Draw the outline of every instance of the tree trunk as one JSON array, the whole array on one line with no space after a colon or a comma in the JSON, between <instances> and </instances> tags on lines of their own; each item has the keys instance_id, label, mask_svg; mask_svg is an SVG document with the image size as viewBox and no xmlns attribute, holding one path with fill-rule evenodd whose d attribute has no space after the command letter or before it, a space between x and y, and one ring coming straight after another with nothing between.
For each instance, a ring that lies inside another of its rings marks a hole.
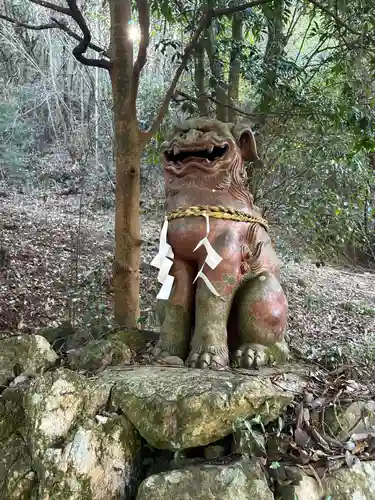
<instances>
[{"instance_id":1,"label":"tree trunk","mask_svg":"<svg viewBox=\"0 0 375 500\"><path fill-rule=\"evenodd\" d=\"M206 51L210 64L211 71L214 81L211 85L214 89L214 94L217 101L216 106L216 118L223 122L227 122L227 109L225 105L227 103L228 99L225 82L224 83L223 65L219 58L214 31L214 23L212 23L205 33L204 42Z\"/></svg>"},{"instance_id":2,"label":"tree trunk","mask_svg":"<svg viewBox=\"0 0 375 500\"><path fill-rule=\"evenodd\" d=\"M240 72L241 66L240 58L241 52L241 44L243 35L242 30L243 23L241 14L237 13L233 15L232 22L232 45L230 57L230 64L228 80L229 87L228 92L228 104L231 106L236 106L238 101L239 95ZM228 107L228 122L234 122L237 115L236 111Z\"/></svg>"},{"instance_id":3,"label":"tree trunk","mask_svg":"<svg viewBox=\"0 0 375 500\"><path fill-rule=\"evenodd\" d=\"M115 258L113 274L115 319L118 324L125 326L135 326L139 317L140 268L140 230L139 217L140 195L140 171L142 143L137 120L135 103L131 102L132 71L133 61L133 45L127 34L127 29L131 16L130 0L110 0L111 20L111 75L114 109L116 180L115 248Z\"/></svg>"},{"instance_id":4,"label":"tree trunk","mask_svg":"<svg viewBox=\"0 0 375 500\"><path fill-rule=\"evenodd\" d=\"M279 64L288 39L284 35L284 29L283 16L285 9L285 0L274 0L268 4L262 6L263 12L267 21L268 31L268 35L263 64L263 77L258 87L261 95L261 99L257 111L263 113L258 117L257 142L258 152L260 155L261 159L255 162L247 169L252 192L255 200L264 179L264 156L262 153L266 141L269 112L273 104L275 97Z\"/></svg>"},{"instance_id":5,"label":"tree trunk","mask_svg":"<svg viewBox=\"0 0 375 500\"><path fill-rule=\"evenodd\" d=\"M368 223L369 227L369 231L371 234L371 240L375 239L375 181L375 153L370 153L369 157L370 163L370 174L368 183L369 191L369 206L371 207L370 218L371 219Z\"/></svg>"},{"instance_id":6,"label":"tree trunk","mask_svg":"<svg viewBox=\"0 0 375 500\"><path fill-rule=\"evenodd\" d=\"M209 109L208 100L204 97L205 91L205 77L204 54L204 48L201 40L197 45L195 50L194 59L194 80L195 82L198 107L200 115L203 116L209 116Z\"/></svg>"},{"instance_id":7,"label":"tree trunk","mask_svg":"<svg viewBox=\"0 0 375 500\"><path fill-rule=\"evenodd\" d=\"M267 114L274 99L277 80L277 74L279 63L287 41L283 33L283 15L285 7L284 0L275 0L271 3L263 6L263 11L267 20L268 32L268 36L265 54L263 62L264 70L264 77L261 83L260 88L262 96L261 101L259 106L259 110Z\"/></svg>"}]
</instances>

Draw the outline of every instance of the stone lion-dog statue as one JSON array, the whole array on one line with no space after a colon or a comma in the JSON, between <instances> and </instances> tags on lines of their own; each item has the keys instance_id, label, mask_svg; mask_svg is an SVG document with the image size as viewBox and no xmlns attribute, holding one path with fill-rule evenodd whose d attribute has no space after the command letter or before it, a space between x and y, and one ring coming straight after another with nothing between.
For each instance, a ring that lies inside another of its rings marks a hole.
<instances>
[{"instance_id":1,"label":"stone lion-dog statue","mask_svg":"<svg viewBox=\"0 0 375 500\"><path fill-rule=\"evenodd\" d=\"M223 369L230 365L250 369L285 361L288 357L288 348L284 338L288 309L287 301L279 281L280 263L268 233L268 223L262 216L247 188L247 175L243 161L256 161L258 157L254 135L250 127L243 123L231 124L205 118L187 120L174 128L170 138L161 145L161 156L164 170L166 218L161 233L159 252L151 264L159 269L158 280L162 285L157 298L160 323L160 337L156 345L149 348L147 354L156 362L176 356L189 367Z\"/></svg>"}]
</instances>

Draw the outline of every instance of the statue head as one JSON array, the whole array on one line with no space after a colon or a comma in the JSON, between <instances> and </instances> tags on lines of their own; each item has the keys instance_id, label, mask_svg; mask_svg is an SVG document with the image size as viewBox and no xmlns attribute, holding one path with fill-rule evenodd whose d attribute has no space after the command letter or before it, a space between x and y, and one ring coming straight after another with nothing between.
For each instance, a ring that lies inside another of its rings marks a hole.
<instances>
[{"instance_id":1,"label":"statue head","mask_svg":"<svg viewBox=\"0 0 375 500\"><path fill-rule=\"evenodd\" d=\"M168 138L161 146L161 155L163 164L165 168L176 175L181 176L194 170L199 170L208 175L216 173L220 170L227 170L237 161L242 165L244 161L255 161L258 157L254 135L249 124L242 122L235 124L221 122L213 119L201 117L189 119L175 126Z\"/></svg>"},{"instance_id":2,"label":"statue head","mask_svg":"<svg viewBox=\"0 0 375 500\"><path fill-rule=\"evenodd\" d=\"M189 119L175 126L168 138L161 146L161 157L164 168L166 191L166 197L175 196L187 189L197 189L201 194L202 201L207 198L204 193L217 193L216 198L217 203L226 196L232 199L242 200L248 205L252 205L252 198L247 189L247 174L244 165L244 161L255 161L258 157L255 139L250 126L243 122L237 124L225 123L213 119L201 117ZM211 201L215 201L210 194Z\"/></svg>"}]
</instances>

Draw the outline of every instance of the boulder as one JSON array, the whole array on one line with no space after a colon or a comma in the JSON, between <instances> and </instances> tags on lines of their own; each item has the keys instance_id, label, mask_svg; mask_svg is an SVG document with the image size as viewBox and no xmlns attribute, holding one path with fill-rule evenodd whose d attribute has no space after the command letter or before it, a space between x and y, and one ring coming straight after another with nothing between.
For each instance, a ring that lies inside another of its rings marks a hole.
<instances>
[{"instance_id":1,"label":"boulder","mask_svg":"<svg viewBox=\"0 0 375 500\"><path fill-rule=\"evenodd\" d=\"M366 462L357 460L351 468L341 468L327 474L321 480L319 484L316 478L312 476L302 472L302 480L298 485L278 486L277 491L278 499L283 500L314 500L328 499L337 500L373 500L375 497L375 461L370 461ZM301 473L301 469L298 469L298 473Z\"/></svg>"},{"instance_id":2,"label":"boulder","mask_svg":"<svg viewBox=\"0 0 375 500\"><path fill-rule=\"evenodd\" d=\"M373 500L375 497L375 461L371 461L367 462L363 461L356 461L351 468L342 468L335 471L325 478L323 485L327 496L331 496L335 500Z\"/></svg>"},{"instance_id":3,"label":"boulder","mask_svg":"<svg viewBox=\"0 0 375 500\"><path fill-rule=\"evenodd\" d=\"M70 341L77 335L75 330L73 326L70 321L63 321L60 325L53 327L49 327L41 328L37 333L44 337L48 340L55 350L59 351L62 346L67 344Z\"/></svg>"},{"instance_id":4,"label":"boulder","mask_svg":"<svg viewBox=\"0 0 375 500\"><path fill-rule=\"evenodd\" d=\"M320 486L317 480L313 477L301 472L302 471L298 470L302 477L300 483L296 485L277 485L276 488L277 493L276 497L280 500L321 500L322 498L326 500L326 496L323 496L323 491Z\"/></svg>"},{"instance_id":5,"label":"boulder","mask_svg":"<svg viewBox=\"0 0 375 500\"><path fill-rule=\"evenodd\" d=\"M54 364L58 358L57 354L54 352L49 343L43 336L26 334L24 335L12 336L1 340L0 359L0 386L5 385L16 376L23 372L34 373L44 368L46 368Z\"/></svg>"},{"instance_id":6,"label":"boulder","mask_svg":"<svg viewBox=\"0 0 375 500\"><path fill-rule=\"evenodd\" d=\"M92 340L85 345L79 348L67 351L68 363L70 368L77 370L96 371L103 369L107 366L112 365L125 365L131 363L132 355L131 349L116 335L114 335L107 339Z\"/></svg>"},{"instance_id":7,"label":"boulder","mask_svg":"<svg viewBox=\"0 0 375 500\"><path fill-rule=\"evenodd\" d=\"M324 418L325 425L332 434L339 439L346 439L352 434L362 433L368 431L375 432L375 401L354 401L344 407L335 406L335 408L331 407L325 409Z\"/></svg>"},{"instance_id":8,"label":"boulder","mask_svg":"<svg viewBox=\"0 0 375 500\"><path fill-rule=\"evenodd\" d=\"M275 386L269 379L261 375L251 377L230 372L153 366L145 366L127 370L112 368L103 372L102 379L112 384L112 404L120 408L152 447L174 451L206 445L216 441L231 433L237 421L259 415L264 424L277 418L284 407L292 401L294 395Z\"/></svg>"},{"instance_id":9,"label":"boulder","mask_svg":"<svg viewBox=\"0 0 375 500\"><path fill-rule=\"evenodd\" d=\"M66 443L58 448L46 448L43 460L43 474L40 481L38 493L42 499L67 500L80 500L87 499L94 500L125 499L132 498L135 493L139 460L140 441L135 429L125 417L117 415L99 418L95 421L86 422L74 429Z\"/></svg>"},{"instance_id":10,"label":"boulder","mask_svg":"<svg viewBox=\"0 0 375 500\"><path fill-rule=\"evenodd\" d=\"M5 452L0 460L0 497L9 499L24 498L37 498L43 500L106 500L131 497L135 492L139 465L141 444L137 431L125 416L103 411L108 402L111 385L94 378L87 378L69 370L57 369L32 379L25 379L6 388L0 400L0 445Z\"/></svg>"},{"instance_id":11,"label":"boulder","mask_svg":"<svg viewBox=\"0 0 375 500\"><path fill-rule=\"evenodd\" d=\"M157 341L159 337L159 334L155 332L147 330L143 330L136 328L132 328L128 327L122 330L120 329L114 333L109 335L108 338L115 336L119 338L123 342L135 353L145 349L147 343L153 341Z\"/></svg>"},{"instance_id":12,"label":"boulder","mask_svg":"<svg viewBox=\"0 0 375 500\"><path fill-rule=\"evenodd\" d=\"M137 500L230 500L274 500L274 496L267 483L267 479L259 463L245 458L228 465L206 465L194 466L184 469L175 470L150 476L141 483L137 496Z\"/></svg>"}]
</instances>

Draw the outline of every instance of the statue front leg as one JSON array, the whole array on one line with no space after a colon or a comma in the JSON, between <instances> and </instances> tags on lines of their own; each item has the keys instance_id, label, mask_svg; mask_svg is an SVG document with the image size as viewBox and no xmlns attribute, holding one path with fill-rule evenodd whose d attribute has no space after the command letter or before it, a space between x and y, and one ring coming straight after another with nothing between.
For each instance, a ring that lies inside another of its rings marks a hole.
<instances>
[{"instance_id":1,"label":"statue front leg","mask_svg":"<svg viewBox=\"0 0 375 500\"><path fill-rule=\"evenodd\" d=\"M279 282L274 275L268 272L263 272L255 278L245 282L238 288L231 313L230 322L232 359L235 366L249 369L286 361L289 355L289 350L284 338L287 321L288 307L286 298Z\"/></svg>"},{"instance_id":2,"label":"statue front leg","mask_svg":"<svg viewBox=\"0 0 375 500\"><path fill-rule=\"evenodd\" d=\"M219 297L212 292L201 277L198 278L195 303L195 328L191 343L190 353L186 363L188 367L221 369L229 365L229 357L227 333L227 322L235 290L240 278L240 254L238 250L239 246L237 240L231 241L227 234L223 236L213 245L217 252L222 256L223 260L214 271L208 265L204 266L202 271L219 294Z\"/></svg>"},{"instance_id":3,"label":"statue front leg","mask_svg":"<svg viewBox=\"0 0 375 500\"><path fill-rule=\"evenodd\" d=\"M190 263L175 258L170 273L175 278L171 294L168 300L162 301L162 313L160 335L159 339L155 347L149 349L148 353L157 360L171 356L176 356L180 358L184 361L187 357L190 341L191 328L193 312L193 303L195 286L193 282L196 270Z\"/></svg>"}]
</instances>

